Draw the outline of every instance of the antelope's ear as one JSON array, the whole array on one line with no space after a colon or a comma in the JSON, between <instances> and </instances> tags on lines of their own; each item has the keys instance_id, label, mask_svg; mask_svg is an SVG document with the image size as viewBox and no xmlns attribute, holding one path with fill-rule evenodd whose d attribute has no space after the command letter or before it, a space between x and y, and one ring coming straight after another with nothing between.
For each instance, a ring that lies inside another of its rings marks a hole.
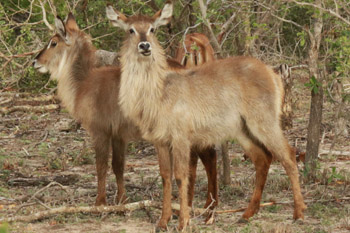
<instances>
[{"instance_id":1,"label":"antelope's ear","mask_svg":"<svg viewBox=\"0 0 350 233\"><path fill-rule=\"evenodd\" d=\"M108 5L106 8L106 14L108 19L112 22L113 26L122 28L123 30L127 30L128 28L128 24L126 23L127 17L123 14L117 11L115 11L111 5Z\"/></svg>"},{"instance_id":2,"label":"antelope's ear","mask_svg":"<svg viewBox=\"0 0 350 233\"><path fill-rule=\"evenodd\" d=\"M64 23L60 17L58 15L55 19L55 25L57 32L62 38L66 38L66 31Z\"/></svg>"},{"instance_id":3,"label":"antelope's ear","mask_svg":"<svg viewBox=\"0 0 350 233\"><path fill-rule=\"evenodd\" d=\"M67 17L66 20L66 29L68 30L75 31L79 31L79 28L76 22L75 18L71 12L70 12Z\"/></svg>"},{"instance_id":4,"label":"antelope's ear","mask_svg":"<svg viewBox=\"0 0 350 233\"><path fill-rule=\"evenodd\" d=\"M169 23L171 19L173 11L173 5L171 1L167 1L165 5L162 10L159 11L152 17L154 21L154 27L156 28L160 26L165 25Z\"/></svg>"}]
</instances>

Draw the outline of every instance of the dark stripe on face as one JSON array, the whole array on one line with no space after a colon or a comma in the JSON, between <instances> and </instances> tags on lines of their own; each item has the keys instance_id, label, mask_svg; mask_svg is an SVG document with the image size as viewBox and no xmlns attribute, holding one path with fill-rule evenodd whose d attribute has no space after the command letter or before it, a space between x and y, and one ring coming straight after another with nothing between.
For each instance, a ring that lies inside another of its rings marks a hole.
<instances>
[{"instance_id":1,"label":"dark stripe on face","mask_svg":"<svg viewBox=\"0 0 350 233\"><path fill-rule=\"evenodd\" d=\"M34 59L39 59L39 58L44 51L46 50L48 45L46 45L37 55Z\"/></svg>"},{"instance_id":2,"label":"dark stripe on face","mask_svg":"<svg viewBox=\"0 0 350 233\"><path fill-rule=\"evenodd\" d=\"M147 37L145 33L140 33L140 42L147 42Z\"/></svg>"}]
</instances>

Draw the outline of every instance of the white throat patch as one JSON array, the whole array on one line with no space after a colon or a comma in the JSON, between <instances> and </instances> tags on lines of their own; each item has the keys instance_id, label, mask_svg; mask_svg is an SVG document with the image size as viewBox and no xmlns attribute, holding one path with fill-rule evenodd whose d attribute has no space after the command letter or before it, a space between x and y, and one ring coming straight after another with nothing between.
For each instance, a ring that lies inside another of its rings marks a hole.
<instances>
[{"instance_id":1,"label":"white throat patch","mask_svg":"<svg viewBox=\"0 0 350 233\"><path fill-rule=\"evenodd\" d=\"M59 63L57 71L56 71L54 76L55 76L54 78L58 79L63 76L68 74L65 74L65 72L67 72L68 65L67 61L68 63L67 57L67 53L66 50L63 54L61 59Z\"/></svg>"}]
</instances>

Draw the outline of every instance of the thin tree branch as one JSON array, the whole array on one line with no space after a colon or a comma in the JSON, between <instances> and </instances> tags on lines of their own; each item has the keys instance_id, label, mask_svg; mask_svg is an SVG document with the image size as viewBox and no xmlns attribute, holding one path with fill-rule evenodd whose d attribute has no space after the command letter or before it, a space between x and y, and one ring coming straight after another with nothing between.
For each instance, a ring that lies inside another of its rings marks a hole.
<instances>
[{"instance_id":1,"label":"thin tree branch","mask_svg":"<svg viewBox=\"0 0 350 233\"><path fill-rule=\"evenodd\" d=\"M51 25L50 24L47 19L46 15L46 11L44 5L44 3L40 0L39 1L40 5L41 5L43 17L43 20L45 24L49 29L49 30L54 31L54 27Z\"/></svg>"},{"instance_id":2,"label":"thin tree branch","mask_svg":"<svg viewBox=\"0 0 350 233\"><path fill-rule=\"evenodd\" d=\"M205 24L209 30L210 38L210 39L213 44L214 50L218 53L221 58L222 55L222 51L217 39L211 27L209 19L207 19L207 5L204 4L203 0L198 0L202 16Z\"/></svg>"},{"instance_id":3,"label":"thin tree branch","mask_svg":"<svg viewBox=\"0 0 350 233\"><path fill-rule=\"evenodd\" d=\"M293 0L294 3L301 6L310 6L318 9L322 11L330 14L341 20L347 24L350 25L350 21L343 17L341 15L334 11L330 9L327 9L315 4L311 3L303 2L299 2L295 0ZM337 4L335 4L336 6L337 9Z\"/></svg>"}]
</instances>

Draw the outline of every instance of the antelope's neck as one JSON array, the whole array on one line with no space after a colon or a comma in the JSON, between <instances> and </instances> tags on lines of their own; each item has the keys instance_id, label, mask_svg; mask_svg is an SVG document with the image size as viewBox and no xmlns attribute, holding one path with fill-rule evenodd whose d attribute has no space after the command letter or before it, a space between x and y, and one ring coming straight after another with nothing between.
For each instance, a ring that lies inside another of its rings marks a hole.
<instances>
[{"instance_id":1,"label":"antelope's neck","mask_svg":"<svg viewBox=\"0 0 350 233\"><path fill-rule=\"evenodd\" d=\"M130 119L140 128L144 138L153 140L149 136L151 128L154 128L161 110L161 104L164 91L164 82L167 72L167 62L162 49L157 54L153 49L151 57L140 57L140 55L122 47L121 55L121 66L122 70L121 79L121 83L119 95L119 102L123 113L126 118Z\"/></svg>"},{"instance_id":2,"label":"antelope's neck","mask_svg":"<svg viewBox=\"0 0 350 233\"><path fill-rule=\"evenodd\" d=\"M65 51L60 62L56 71L51 74L58 79L58 95L61 100L63 105L71 114L75 115L76 97L80 87L82 86L82 82L86 80L88 77L94 64L94 51L92 47L87 44L82 43L81 45L71 44L72 48L67 51Z\"/></svg>"}]
</instances>

